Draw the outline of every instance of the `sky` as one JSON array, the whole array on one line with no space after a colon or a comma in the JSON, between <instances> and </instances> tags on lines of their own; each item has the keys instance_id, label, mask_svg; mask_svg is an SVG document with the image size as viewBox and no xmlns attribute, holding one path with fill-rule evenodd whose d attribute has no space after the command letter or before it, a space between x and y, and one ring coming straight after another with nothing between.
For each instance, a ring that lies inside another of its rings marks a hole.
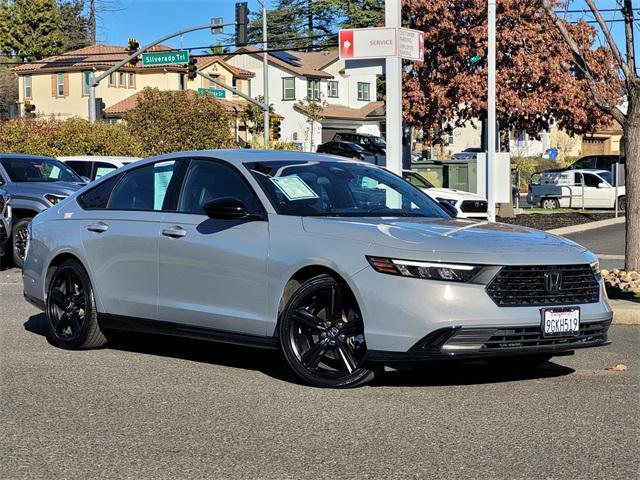
<instances>
[{"instance_id":1,"label":"sky","mask_svg":"<svg viewBox=\"0 0 640 480\"><path fill-rule=\"evenodd\" d=\"M154 40L162 35L192 26L208 24L212 17L223 17L225 22L234 22L236 0L104 0L107 4L115 3L119 4L118 10L101 12L98 27L98 41L102 43L121 45L126 45L128 37L137 38L141 44ZM184 35L181 43L179 38L165 43L175 47L204 47L217 43L225 42L224 35L212 36L209 30ZM624 54L624 22L610 23L616 42ZM640 12L636 12L636 25L635 34L636 52L640 56ZM619 0L596 0L597 6L604 9L617 7ZM569 8L573 10L587 8L583 0L571 0ZM608 20L622 18L620 12L605 12L604 17ZM248 0L249 9L254 12L260 9L259 2L255 0ZM640 0L633 0L633 7L640 9ZM224 34L233 34L233 27L227 27ZM574 19L585 15L573 14ZM593 19L589 14L586 18Z\"/></svg>"}]
</instances>

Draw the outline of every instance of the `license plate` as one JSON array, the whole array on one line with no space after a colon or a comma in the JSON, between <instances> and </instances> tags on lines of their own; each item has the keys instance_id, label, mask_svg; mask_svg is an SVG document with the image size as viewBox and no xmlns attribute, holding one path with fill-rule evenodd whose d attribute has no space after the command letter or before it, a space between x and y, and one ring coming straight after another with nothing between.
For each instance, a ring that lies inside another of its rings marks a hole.
<instances>
[{"instance_id":1,"label":"license plate","mask_svg":"<svg viewBox=\"0 0 640 480\"><path fill-rule=\"evenodd\" d=\"M566 307L562 308L554 308L542 309L542 330L543 336L567 336L579 334L580 329L580 309L576 307Z\"/></svg>"}]
</instances>

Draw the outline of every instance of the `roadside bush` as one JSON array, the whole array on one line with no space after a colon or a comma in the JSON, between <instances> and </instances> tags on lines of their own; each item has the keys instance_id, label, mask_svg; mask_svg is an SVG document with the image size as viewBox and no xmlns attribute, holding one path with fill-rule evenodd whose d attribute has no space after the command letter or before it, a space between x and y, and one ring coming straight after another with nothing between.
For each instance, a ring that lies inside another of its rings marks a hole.
<instances>
[{"instance_id":1,"label":"roadside bush","mask_svg":"<svg viewBox=\"0 0 640 480\"><path fill-rule=\"evenodd\" d=\"M64 121L45 119L21 119L0 123L0 152L19 153L53 156L90 155L137 156L145 155L141 144L124 126L104 123L91 124L85 120L75 118Z\"/></svg>"},{"instance_id":2,"label":"roadside bush","mask_svg":"<svg viewBox=\"0 0 640 480\"><path fill-rule=\"evenodd\" d=\"M164 91L148 88L139 93L136 107L130 110L124 117L127 123L127 128L141 143L147 154L151 155L183 150L195 150L231 147L234 143L231 131L231 118L221 103L208 95L201 95L191 91Z\"/></svg>"}]
</instances>

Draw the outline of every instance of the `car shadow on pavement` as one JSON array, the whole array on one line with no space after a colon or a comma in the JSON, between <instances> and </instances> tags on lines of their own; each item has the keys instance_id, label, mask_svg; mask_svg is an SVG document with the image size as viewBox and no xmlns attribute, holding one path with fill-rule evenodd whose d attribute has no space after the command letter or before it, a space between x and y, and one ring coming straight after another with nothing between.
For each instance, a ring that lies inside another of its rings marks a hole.
<instances>
[{"instance_id":1,"label":"car shadow on pavement","mask_svg":"<svg viewBox=\"0 0 640 480\"><path fill-rule=\"evenodd\" d=\"M104 348L139 353L258 371L277 380L304 385L292 372L279 351L246 347L215 342L211 342L159 335L118 332L109 335L109 341ZM466 362L455 362L450 361L419 364L412 368L385 373L376 377L370 387L427 386L450 386L495 383L557 377L571 374L575 370L550 361L534 369L520 371L488 365L484 361ZM48 329L45 314L41 313L29 318L24 327L27 331L47 337Z\"/></svg>"}]
</instances>

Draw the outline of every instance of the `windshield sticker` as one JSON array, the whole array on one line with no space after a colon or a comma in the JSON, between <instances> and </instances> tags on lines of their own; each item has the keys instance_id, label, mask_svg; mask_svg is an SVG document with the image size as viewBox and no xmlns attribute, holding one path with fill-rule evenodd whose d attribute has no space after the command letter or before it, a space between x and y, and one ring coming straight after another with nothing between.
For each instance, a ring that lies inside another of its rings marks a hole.
<instances>
[{"instance_id":1,"label":"windshield sticker","mask_svg":"<svg viewBox=\"0 0 640 480\"><path fill-rule=\"evenodd\" d=\"M291 176L270 178L270 179L281 192L290 200L316 199L319 198L317 194L297 175L289 175Z\"/></svg>"}]
</instances>

